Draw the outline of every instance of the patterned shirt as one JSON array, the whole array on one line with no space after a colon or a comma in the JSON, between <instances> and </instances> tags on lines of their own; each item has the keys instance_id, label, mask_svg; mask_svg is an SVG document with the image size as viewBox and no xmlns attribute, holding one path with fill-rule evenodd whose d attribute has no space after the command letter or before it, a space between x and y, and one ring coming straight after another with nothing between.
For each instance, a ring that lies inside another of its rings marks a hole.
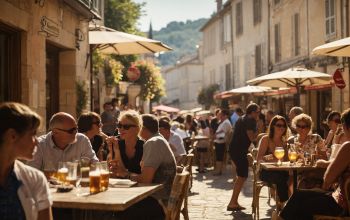
<instances>
[{"instance_id":1,"label":"patterned shirt","mask_svg":"<svg viewBox=\"0 0 350 220\"><path fill-rule=\"evenodd\" d=\"M24 211L22 205L18 196L17 192L22 183L20 180L18 180L13 169L12 169L8 177L4 187L0 186L0 219L7 220L13 219L14 220L19 220L26 219Z\"/></svg>"}]
</instances>

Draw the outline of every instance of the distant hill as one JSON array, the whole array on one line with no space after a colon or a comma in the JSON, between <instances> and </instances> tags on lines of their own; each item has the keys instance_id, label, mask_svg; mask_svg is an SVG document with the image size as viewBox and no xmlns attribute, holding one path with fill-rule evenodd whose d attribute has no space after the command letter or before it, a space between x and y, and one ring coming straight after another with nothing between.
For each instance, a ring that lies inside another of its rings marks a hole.
<instances>
[{"instance_id":1,"label":"distant hill","mask_svg":"<svg viewBox=\"0 0 350 220\"><path fill-rule=\"evenodd\" d=\"M160 63L162 66L171 65L175 64L177 60L184 55L193 54L196 50L196 46L202 38L202 34L199 30L207 21L209 19L203 18L194 21L188 20L185 22L179 22L175 21L168 23L166 27L158 31L153 31L153 37L155 40L159 40L164 43L173 48L173 51L167 52L159 56Z\"/></svg>"}]
</instances>

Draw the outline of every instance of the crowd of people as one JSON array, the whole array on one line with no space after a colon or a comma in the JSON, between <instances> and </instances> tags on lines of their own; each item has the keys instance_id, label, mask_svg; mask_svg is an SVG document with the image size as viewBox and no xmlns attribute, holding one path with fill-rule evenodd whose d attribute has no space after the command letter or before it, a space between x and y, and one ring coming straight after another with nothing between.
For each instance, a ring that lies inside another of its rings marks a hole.
<instances>
[{"instance_id":1,"label":"crowd of people","mask_svg":"<svg viewBox=\"0 0 350 220\"><path fill-rule=\"evenodd\" d=\"M318 134L312 133L313 119L299 107L292 107L287 118L276 114L270 110L263 110L255 103L250 103L245 110L238 108L231 112L225 109L217 109L213 115L163 115L143 114L134 110L120 110L115 102L104 103L104 112L100 115L94 112L84 112L76 119L66 112L59 112L53 115L49 122L49 132L37 138L36 133L40 125L40 116L21 103L4 103L0 105L0 158L0 215L7 219L15 213L23 218L52 219L51 202L47 180L41 171L57 169L60 161L74 161L85 157L92 163L99 161L108 161L110 170L116 177L127 178L140 183L163 183L164 187L161 191L143 200L124 211L115 214L122 219L164 219L163 205L168 202L173 179L176 173L176 166L181 164L190 147L195 149L199 173L208 173L211 159L215 160L212 174L216 176L222 175L227 154L229 155L236 172L236 177L233 185L232 196L227 206L227 211L239 211L247 208L239 205L239 195L249 174L248 153L257 151L256 157L257 163L278 161L274 154L275 148L282 147L286 156L282 160L288 161L288 151L293 150L297 152L297 160L304 161L308 157L318 158L316 165L324 169L319 172L304 172L300 174L298 189L305 189L294 192L290 174L286 171L260 171L260 179L276 186L279 204L283 209L280 216L284 219L309 219L316 214L342 215L347 209L344 194L344 184L349 175L350 165L346 157L350 156L350 109L341 113L334 111L327 116L328 135L323 138ZM339 183L338 190L330 189L335 183ZM29 204L29 197L37 209L32 209L33 204ZM325 209L321 203L329 205L330 209ZM318 191L310 189L317 187ZM196 140L196 136L202 137Z\"/></svg>"}]
</instances>

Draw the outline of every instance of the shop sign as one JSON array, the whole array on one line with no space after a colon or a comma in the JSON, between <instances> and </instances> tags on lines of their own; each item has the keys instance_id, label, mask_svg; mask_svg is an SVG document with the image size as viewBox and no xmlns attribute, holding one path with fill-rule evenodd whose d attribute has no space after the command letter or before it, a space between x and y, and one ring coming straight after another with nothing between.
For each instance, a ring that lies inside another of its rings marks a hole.
<instances>
[{"instance_id":1,"label":"shop sign","mask_svg":"<svg viewBox=\"0 0 350 220\"><path fill-rule=\"evenodd\" d=\"M133 64L134 65L132 65L128 68L127 75L128 79L133 82L139 79L141 74L140 70Z\"/></svg>"},{"instance_id":2,"label":"shop sign","mask_svg":"<svg viewBox=\"0 0 350 220\"><path fill-rule=\"evenodd\" d=\"M44 15L41 19L40 24L41 22L41 32L44 32L48 37L52 36L57 37L59 36L59 27L57 23L50 19L45 16Z\"/></svg>"},{"instance_id":3,"label":"shop sign","mask_svg":"<svg viewBox=\"0 0 350 220\"><path fill-rule=\"evenodd\" d=\"M345 82L342 76L342 72L341 69L337 69L334 73L333 75L333 79L336 86L340 89L344 89L346 86Z\"/></svg>"}]
</instances>

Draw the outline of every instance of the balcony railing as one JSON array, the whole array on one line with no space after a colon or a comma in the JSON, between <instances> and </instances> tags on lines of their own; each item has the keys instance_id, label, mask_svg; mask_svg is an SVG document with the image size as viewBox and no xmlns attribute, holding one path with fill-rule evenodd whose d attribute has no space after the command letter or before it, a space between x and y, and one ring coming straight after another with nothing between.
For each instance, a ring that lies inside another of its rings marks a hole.
<instances>
[{"instance_id":1,"label":"balcony railing","mask_svg":"<svg viewBox=\"0 0 350 220\"><path fill-rule=\"evenodd\" d=\"M65 3L69 5L73 8L79 11L84 15L91 14L96 18L100 18L101 16L101 9L100 11L101 4L100 4L102 0L64 0Z\"/></svg>"}]
</instances>

